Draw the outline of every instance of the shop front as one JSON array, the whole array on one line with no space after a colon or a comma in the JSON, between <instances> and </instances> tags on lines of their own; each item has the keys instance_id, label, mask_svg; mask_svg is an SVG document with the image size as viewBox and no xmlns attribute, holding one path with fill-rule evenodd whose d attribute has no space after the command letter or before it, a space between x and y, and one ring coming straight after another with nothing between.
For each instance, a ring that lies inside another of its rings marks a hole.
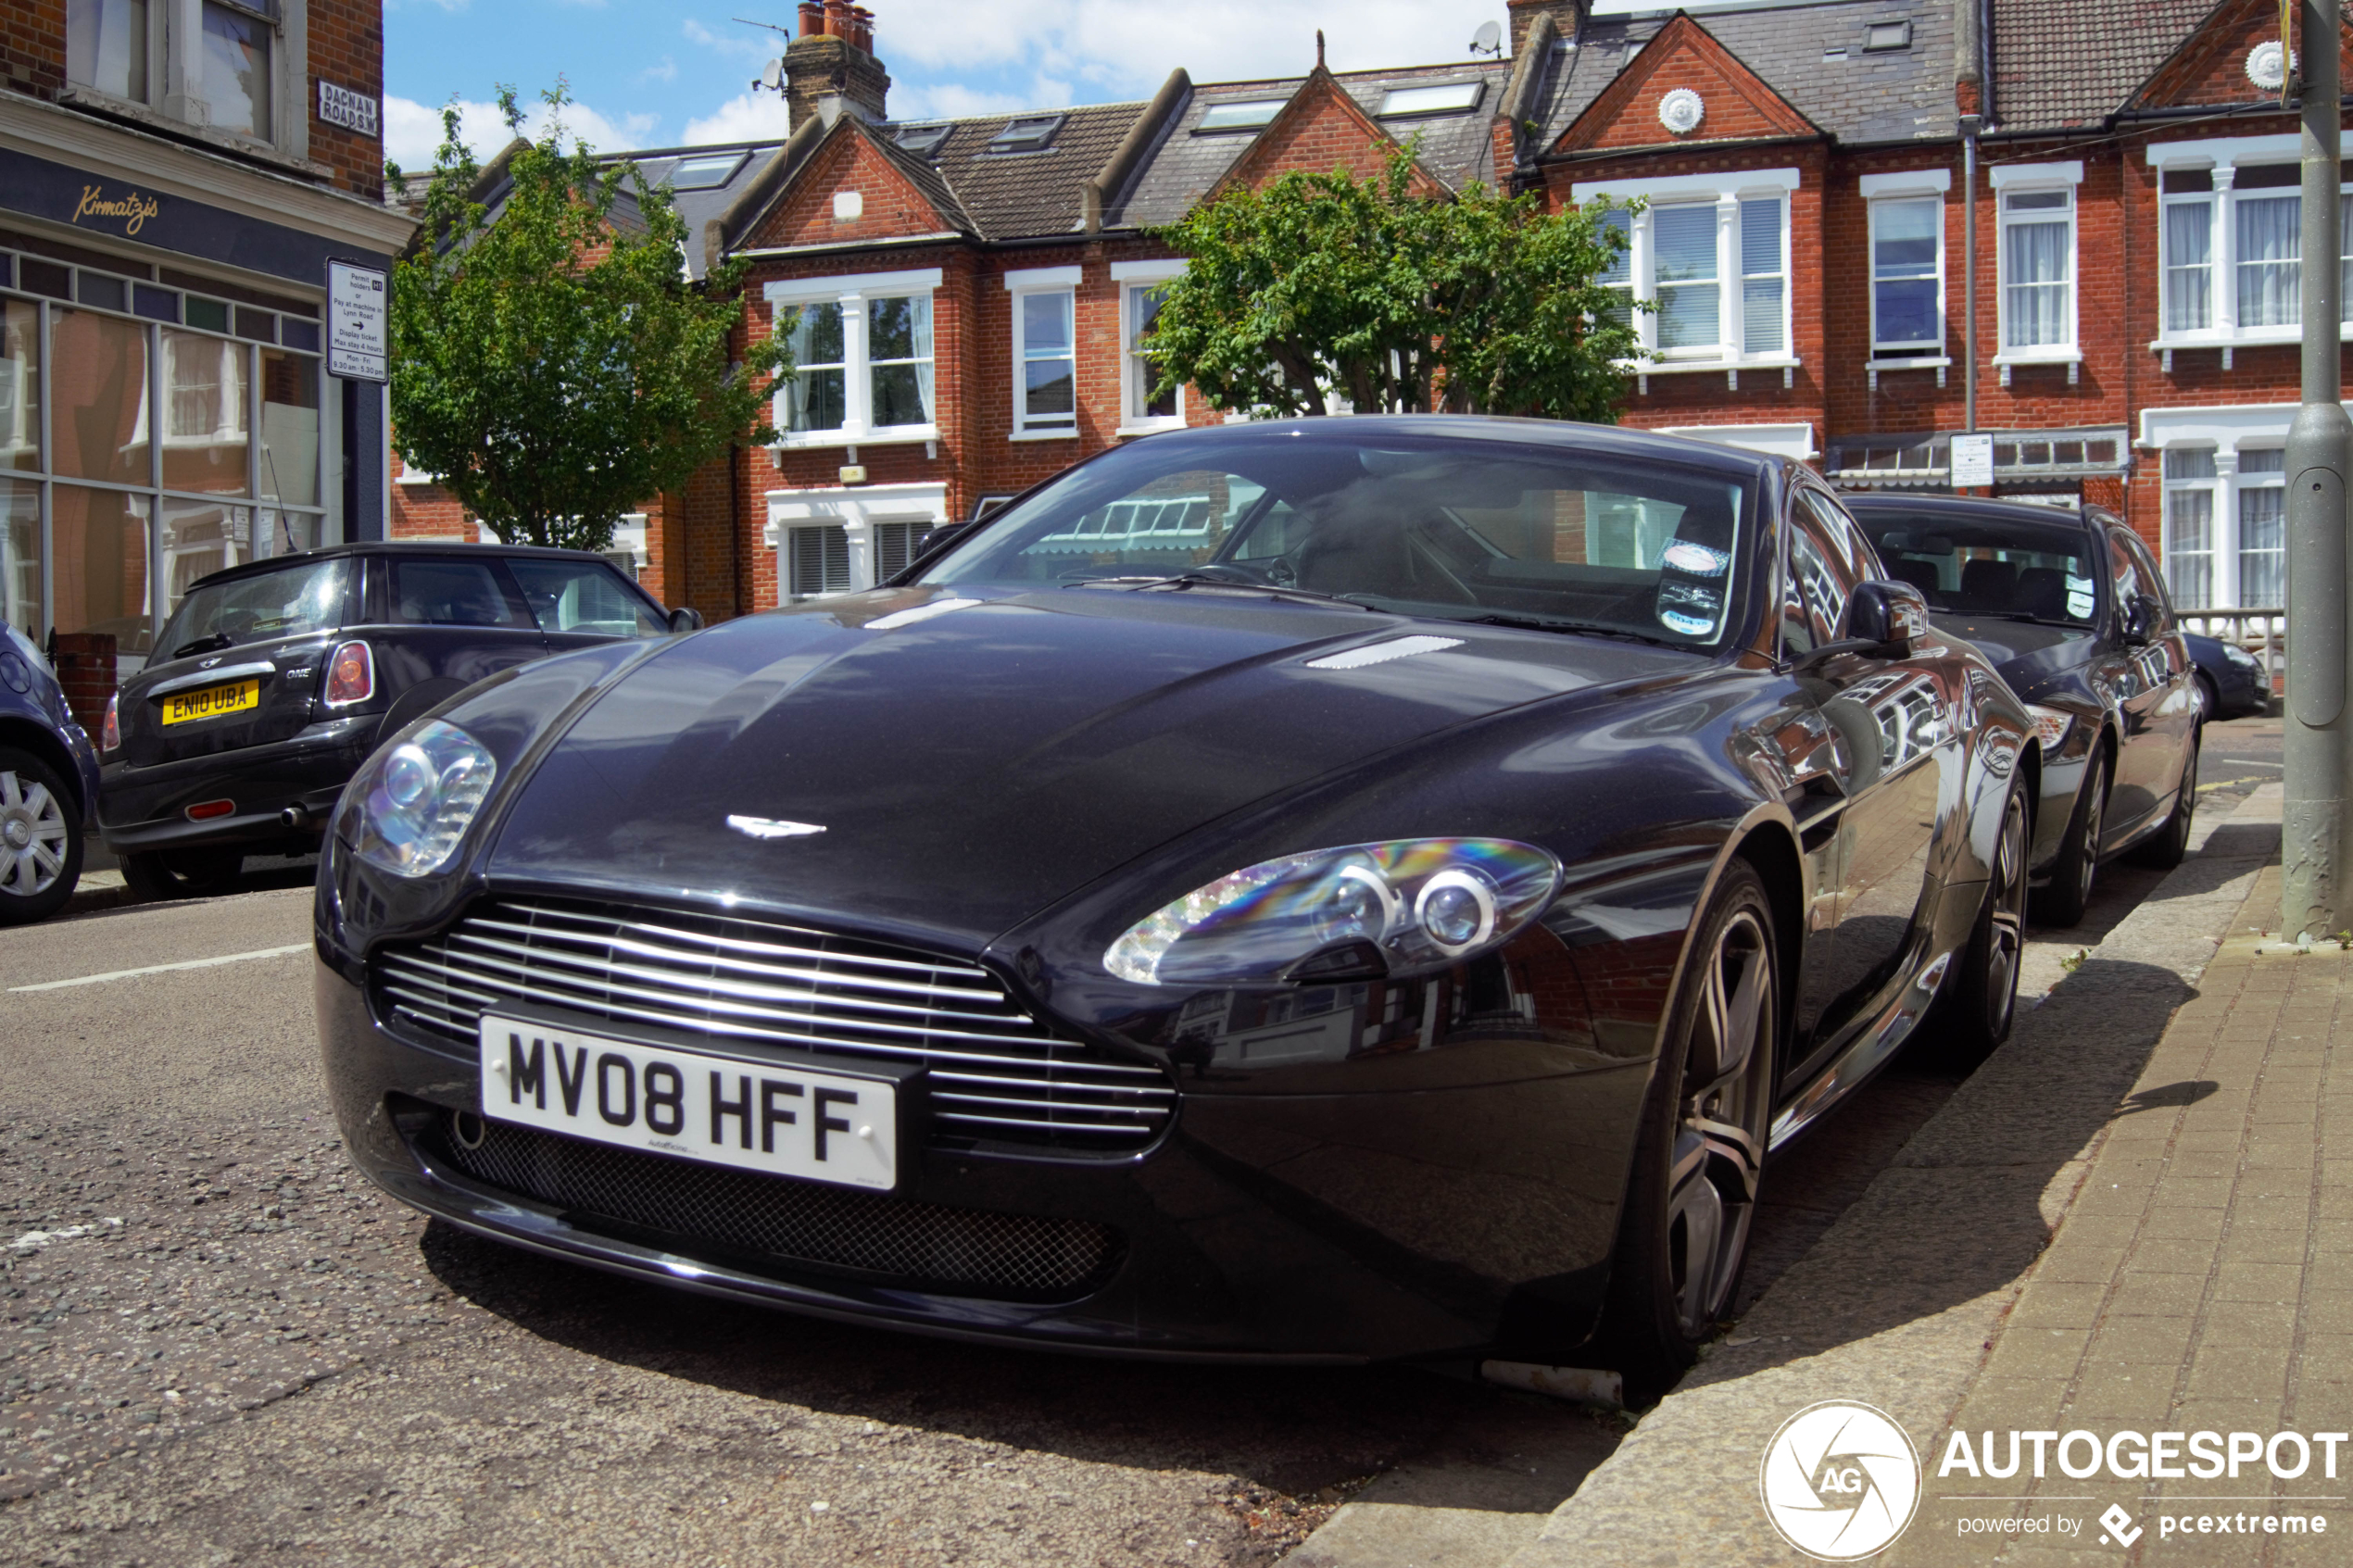
<instances>
[{"instance_id":1,"label":"shop front","mask_svg":"<svg viewBox=\"0 0 2353 1568\"><path fill-rule=\"evenodd\" d=\"M385 533L388 420L382 381L331 373L329 260L386 274L410 220L376 204L127 129L48 115L40 131L69 125L69 145L32 142L0 114L0 615L37 640L76 633L111 633L122 677L137 670L185 587L208 572L245 560Z\"/></svg>"}]
</instances>

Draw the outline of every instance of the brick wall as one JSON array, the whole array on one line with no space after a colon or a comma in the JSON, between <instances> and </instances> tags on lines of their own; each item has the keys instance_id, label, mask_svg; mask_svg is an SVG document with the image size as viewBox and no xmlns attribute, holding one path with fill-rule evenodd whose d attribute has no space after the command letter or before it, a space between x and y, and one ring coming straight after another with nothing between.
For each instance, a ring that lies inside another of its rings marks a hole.
<instances>
[{"instance_id":1,"label":"brick wall","mask_svg":"<svg viewBox=\"0 0 2353 1568\"><path fill-rule=\"evenodd\" d=\"M0 0L0 82L11 90L54 100L66 83L66 0Z\"/></svg>"},{"instance_id":2,"label":"brick wall","mask_svg":"<svg viewBox=\"0 0 2353 1568\"><path fill-rule=\"evenodd\" d=\"M107 704L117 689L117 639L114 633L85 632L59 633L56 636L54 668L66 699L77 721L95 739L100 732Z\"/></svg>"},{"instance_id":3,"label":"brick wall","mask_svg":"<svg viewBox=\"0 0 2353 1568\"><path fill-rule=\"evenodd\" d=\"M309 157L332 168L334 186L372 201L383 199L384 146L381 138L361 135L318 119L318 83L322 81L378 100L381 124L384 95L383 0L308 0L308 84L300 112L308 116Z\"/></svg>"}]
</instances>

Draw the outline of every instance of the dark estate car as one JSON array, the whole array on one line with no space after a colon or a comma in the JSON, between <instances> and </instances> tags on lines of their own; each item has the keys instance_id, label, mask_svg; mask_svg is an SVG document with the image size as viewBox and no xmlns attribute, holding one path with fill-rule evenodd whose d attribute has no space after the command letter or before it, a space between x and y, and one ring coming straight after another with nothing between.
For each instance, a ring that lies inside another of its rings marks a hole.
<instances>
[{"instance_id":1,"label":"dark estate car","mask_svg":"<svg viewBox=\"0 0 2353 1568\"><path fill-rule=\"evenodd\" d=\"M2210 635L2183 632L2183 643L2193 662L2206 713L2208 719L2228 719L2268 712L2272 697L2271 677L2262 660L2242 646Z\"/></svg>"},{"instance_id":2,"label":"dark estate car","mask_svg":"<svg viewBox=\"0 0 2353 1568\"><path fill-rule=\"evenodd\" d=\"M694 611L669 614L601 557L587 552L435 543L348 545L245 563L192 583L157 641L155 657L119 691L105 725L100 830L134 891L151 898L203 892L228 883L246 854L314 851L342 789L381 739L478 680L555 653L698 626Z\"/></svg>"},{"instance_id":3,"label":"dark estate car","mask_svg":"<svg viewBox=\"0 0 2353 1568\"><path fill-rule=\"evenodd\" d=\"M54 913L72 895L82 869L85 831L94 819L99 793L99 764L88 737L75 719L59 684L39 648L14 628L0 621L0 926L36 921Z\"/></svg>"},{"instance_id":4,"label":"dark estate car","mask_svg":"<svg viewBox=\"0 0 2353 1568\"><path fill-rule=\"evenodd\" d=\"M404 1202L514 1245L724 1296L961 1336L1130 1353L1332 1360L1453 1354L1496 1346L1614 1359L1642 1389L1688 1363L1730 1298L1767 1157L1871 1074L1944 994L1954 1036L1983 1047L2009 1027L2038 758L2028 716L1975 648L1943 638L1818 479L1784 460L1655 435L1538 421L1403 417L1252 424L1155 435L1079 465L870 592L739 620L682 640L589 649L494 679L372 757L339 809L319 874L317 1004L334 1103L356 1162Z\"/></svg>"},{"instance_id":5,"label":"dark estate car","mask_svg":"<svg viewBox=\"0 0 2353 1568\"><path fill-rule=\"evenodd\" d=\"M2137 845L2153 863L2171 867L2184 855L2195 809L2200 721L2208 708L2159 570L2144 544L2120 517L2095 506L2064 510L2027 502L1882 493L1845 498L1892 573L1922 590L1936 625L1980 646L2034 714L2045 759L2032 865L2037 917L2058 926L2080 922L2101 862Z\"/></svg>"}]
</instances>

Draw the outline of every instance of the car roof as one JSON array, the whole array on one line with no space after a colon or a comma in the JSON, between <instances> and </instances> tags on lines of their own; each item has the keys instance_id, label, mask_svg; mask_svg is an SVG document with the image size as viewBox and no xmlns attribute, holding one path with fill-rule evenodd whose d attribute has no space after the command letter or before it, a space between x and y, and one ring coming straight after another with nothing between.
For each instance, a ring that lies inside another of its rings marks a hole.
<instances>
[{"instance_id":1,"label":"car roof","mask_svg":"<svg viewBox=\"0 0 2353 1568\"><path fill-rule=\"evenodd\" d=\"M1697 463L1722 472L1751 477L1793 468L1787 458L1726 444L1619 426L1547 419L1453 414L1394 414L1281 419L1194 427L1143 438L1151 442L1198 441L1206 444L1257 441L1312 432L1359 439L1377 439L1385 433L1467 440L1541 445L1686 466Z\"/></svg>"},{"instance_id":2,"label":"car roof","mask_svg":"<svg viewBox=\"0 0 2353 1568\"><path fill-rule=\"evenodd\" d=\"M1874 491L1843 493L1840 498L1854 516L1898 514L1999 521L2035 521L2090 528L2113 517L2103 508L2084 504L2064 508L2015 499L1900 492Z\"/></svg>"},{"instance_id":3,"label":"car roof","mask_svg":"<svg viewBox=\"0 0 2353 1568\"><path fill-rule=\"evenodd\" d=\"M484 545L452 539L416 539L387 541L365 541L333 545L244 562L210 573L188 584L188 592L218 581L229 581L283 569L289 565L335 558L422 556L482 553L508 558L556 559L610 564L602 555L590 551L529 546Z\"/></svg>"}]
</instances>

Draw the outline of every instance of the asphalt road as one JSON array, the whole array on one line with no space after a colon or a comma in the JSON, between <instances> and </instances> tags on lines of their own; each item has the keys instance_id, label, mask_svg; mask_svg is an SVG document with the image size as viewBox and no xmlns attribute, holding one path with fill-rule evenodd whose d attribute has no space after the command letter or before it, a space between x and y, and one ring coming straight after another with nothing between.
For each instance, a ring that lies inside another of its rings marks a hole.
<instances>
[{"instance_id":1,"label":"asphalt road","mask_svg":"<svg viewBox=\"0 0 2353 1568\"><path fill-rule=\"evenodd\" d=\"M0 934L0 1560L13 1563L746 1563L785 1561L935 1563L1264 1563L1280 1556L1369 1478L1404 1463L1475 1477L1481 1508L1548 1510L1615 1446L1617 1419L1403 1367L1332 1372L1165 1368L994 1351L800 1320L645 1287L502 1248L421 1221L349 1173L325 1107L309 1011L308 889L283 870L232 898L117 909ZM1836 1218L1958 1082L1927 1052L1911 1052L1773 1170L1743 1296L1751 1300ZM2082 929L2033 935L2025 976L2031 998L2155 884L2155 873L2117 867ZM2264 743L2259 720L2209 732L2208 778L2252 777Z\"/></svg>"}]
</instances>

